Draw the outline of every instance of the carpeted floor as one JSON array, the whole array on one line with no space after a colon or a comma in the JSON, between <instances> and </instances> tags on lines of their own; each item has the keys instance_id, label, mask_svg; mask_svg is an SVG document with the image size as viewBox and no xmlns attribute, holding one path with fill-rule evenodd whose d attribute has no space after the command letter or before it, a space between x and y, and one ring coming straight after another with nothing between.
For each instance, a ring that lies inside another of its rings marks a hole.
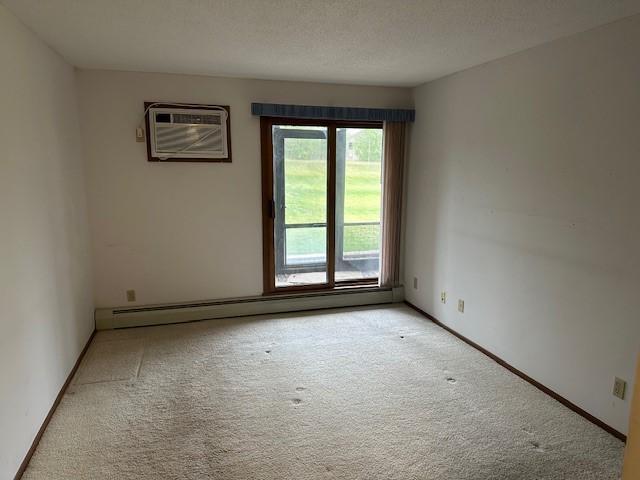
<instances>
[{"instance_id":1,"label":"carpeted floor","mask_svg":"<svg viewBox=\"0 0 640 480\"><path fill-rule=\"evenodd\" d=\"M220 480L283 479L519 479L619 479L623 452L623 444L403 305L209 321L188 324L99 332L74 380L56 412L26 472L23 479L216 479Z\"/></svg>"}]
</instances>

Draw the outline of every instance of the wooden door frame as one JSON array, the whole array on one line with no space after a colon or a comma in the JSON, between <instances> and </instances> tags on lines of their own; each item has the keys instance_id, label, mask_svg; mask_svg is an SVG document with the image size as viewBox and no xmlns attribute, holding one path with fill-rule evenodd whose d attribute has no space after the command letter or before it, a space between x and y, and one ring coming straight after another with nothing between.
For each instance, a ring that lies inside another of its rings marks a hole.
<instances>
[{"instance_id":1,"label":"wooden door frame","mask_svg":"<svg viewBox=\"0 0 640 480\"><path fill-rule=\"evenodd\" d=\"M335 257L336 237L335 219L336 213L336 131L338 127L353 128L382 128L382 122L347 121L277 117L260 117L261 136L262 202L263 250L263 295L283 294L298 292L331 290L336 287L335 276L336 261ZM279 287L275 287L275 267L274 220L275 216L272 127L279 124L294 126L318 126L327 128L327 213L326 266L327 282L319 284ZM371 285L374 279L363 279L346 282L339 282L340 286L357 285Z\"/></svg>"}]
</instances>

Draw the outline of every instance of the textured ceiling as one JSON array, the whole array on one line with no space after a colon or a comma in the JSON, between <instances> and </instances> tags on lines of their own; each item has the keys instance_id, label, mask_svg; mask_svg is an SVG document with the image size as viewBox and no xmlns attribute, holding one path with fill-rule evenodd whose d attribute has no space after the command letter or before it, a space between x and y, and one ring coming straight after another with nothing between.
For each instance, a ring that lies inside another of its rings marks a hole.
<instances>
[{"instance_id":1,"label":"textured ceiling","mask_svg":"<svg viewBox=\"0 0 640 480\"><path fill-rule=\"evenodd\" d=\"M0 0L28 26L73 64L81 68L110 69L348 83L412 86L561 37L589 29L640 12L640 0L73 0Z\"/></svg>"}]
</instances>

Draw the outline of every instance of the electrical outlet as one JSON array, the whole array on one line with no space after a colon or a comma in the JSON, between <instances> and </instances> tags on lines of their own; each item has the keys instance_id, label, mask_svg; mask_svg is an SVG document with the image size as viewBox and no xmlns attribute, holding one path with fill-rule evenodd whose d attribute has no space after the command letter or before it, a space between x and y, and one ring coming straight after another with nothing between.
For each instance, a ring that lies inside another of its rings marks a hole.
<instances>
[{"instance_id":1,"label":"electrical outlet","mask_svg":"<svg viewBox=\"0 0 640 480\"><path fill-rule=\"evenodd\" d=\"M626 381L623 380L617 377L615 377L613 391L613 395L621 399L624 399L626 390Z\"/></svg>"},{"instance_id":2,"label":"electrical outlet","mask_svg":"<svg viewBox=\"0 0 640 480\"><path fill-rule=\"evenodd\" d=\"M446 304L447 298L446 298L447 296L446 291L441 291L441 303Z\"/></svg>"},{"instance_id":3,"label":"electrical outlet","mask_svg":"<svg viewBox=\"0 0 640 480\"><path fill-rule=\"evenodd\" d=\"M143 128L141 127L137 127L136 130L136 141L139 142L145 142L145 133Z\"/></svg>"},{"instance_id":4,"label":"electrical outlet","mask_svg":"<svg viewBox=\"0 0 640 480\"><path fill-rule=\"evenodd\" d=\"M464 313L464 310L465 304L464 300L460 299L458 301L458 310L460 313Z\"/></svg>"},{"instance_id":5,"label":"electrical outlet","mask_svg":"<svg viewBox=\"0 0 640 480\"><path fill-rule=\"evenodd\" d=\"M128 302L132 302L136 301L136 294L135 290L127 290L126 292L127 300Z\"/></svg>"},{"instance_id":6,"label":"electrical outlet","mask_svg":"<svg viewBox=\"0 0 640 480\"><path fill-rule=\"evenodd\" d=\"M419 278L415 277L413 279L413 288L417 290L418 288L418 279Z\"/></svg>"}]
</instances>

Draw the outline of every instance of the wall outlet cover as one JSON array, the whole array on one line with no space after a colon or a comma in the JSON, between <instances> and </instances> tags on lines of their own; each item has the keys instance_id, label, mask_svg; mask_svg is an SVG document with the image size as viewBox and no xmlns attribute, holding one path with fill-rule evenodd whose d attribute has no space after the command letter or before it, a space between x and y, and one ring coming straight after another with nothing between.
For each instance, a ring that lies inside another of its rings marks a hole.
<instances>
[{"instance_id":1,"label":"wall outlet cover","mask_svg":"<svg viewBox=\"0 0 640 480\"><path fill-rule=\"evenodd\" d=\"M419 278L415 277L413 279L413 288L416 289L418 288L418 279Z\"/></svg>"},{"instance_id":2,"label":"wall outlet cover","mask_svg":"<svg viewBox=\"0 0 640 480\"><path fill-rule=\"evenodd\" d=\"M458 310L460 313L464 313L465 304L464 300L460 299L458 301Z\"/></svg>"},{"instance_id":3,"label":"wall outlet cover","mask_svg":"<svg viewBox=\"0 0 640 480\"><path fill-rule=\"evenodd\" d=\"M613 395L621 399L624 399L626 390L626 381L617 377L616 376L614 382Z\"/></svg>"},{"instance_id":4,"label":"wall outlet cover","mask_svg":"<svg viewBox=\"0 0 640 480\"><path fill-rule=\"evenodd\" d=\"M128 302L132 302L136 301L136 294L135 290L127 290L126 292L127 300Z\"/></svg>"},{"instance_id":5,"label":"wall outlet cover","mask_svg":"<svg viewBox=\"0 0 640 480\"><path fill-rule=\"evenodd\" d=\"M441 303L446 304L447 296L446 291L443 291L442 290L440 300L441 298Z\"/></svg>"}]
</instances>

